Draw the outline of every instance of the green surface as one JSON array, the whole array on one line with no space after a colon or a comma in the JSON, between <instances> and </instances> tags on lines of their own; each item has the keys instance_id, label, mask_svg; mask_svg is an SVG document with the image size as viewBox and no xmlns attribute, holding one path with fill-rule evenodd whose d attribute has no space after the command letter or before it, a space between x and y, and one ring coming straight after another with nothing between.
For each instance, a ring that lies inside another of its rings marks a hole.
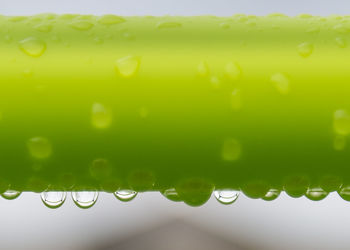
<instances>
[{"instance_id":1,"label":"green surface","mask_svg":"<svg viewBox=\"0 0 350 250\"><path fill-rule=\"evenodd\" d=\"M350 185L350 148L347 144L350 127L350 51L347 45L350 35L350 16L313 17L306 15L291 17L275 14L264 17L237 15L230 17L135 17L64 15L44 14L29 17L0 17L0 155L1 187L24 191L43 192L49 185L52 190L81 190L96 189L111 192L121 188L139 191L175 189L182 200L194 205L206 200L213 189L239 189L252 198L264 197L269 188L284 189L293 197L304 195L309 188L320 187L329 192ZM343 197L350 196L345 187ZM313 197L309 190L306 196Z\"/></svg>"}]
</instances>

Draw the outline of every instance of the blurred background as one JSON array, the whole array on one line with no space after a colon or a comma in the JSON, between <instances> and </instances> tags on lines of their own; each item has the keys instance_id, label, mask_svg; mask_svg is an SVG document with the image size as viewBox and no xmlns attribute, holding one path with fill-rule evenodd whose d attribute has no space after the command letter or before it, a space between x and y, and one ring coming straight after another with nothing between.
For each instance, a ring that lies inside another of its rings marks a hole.
<instances>
[{"instance_id":1,"label":"blurred background","mask_svg":"<svg viewBox=\"0 0 350 250\"><path fill-rule=\"evenodd\" d=\"M92 208L84 210L76 207L69 194L64 205L56 210L49 209L41 202L39 194L24 193L15 200L10 201L0 198L0 249L81 249L162 250L231 249L235 250L248 249L350 249L350 240L348 233L350 229L350 203L343 200L335 193L330 194L326 199L319 202L310 201L305 198L292 199L283 192L278 199L270 202L250 199L241 194L237 201L231 205L226 206L219 203L213 198L202 207L193 208L181 203L170 202L159 193L150 192L138 195L133 201L125 203L118 200L111 194L101 193L97 202ZM239 13L261 15L277 12L292 15L307 13L316 15L349 14L350 2L345 0L262 0L134 0L0 0L0 15L30 15L45 12L61 13L139 15L210 15L227 16Z\"/></svg>"}]
</instances>

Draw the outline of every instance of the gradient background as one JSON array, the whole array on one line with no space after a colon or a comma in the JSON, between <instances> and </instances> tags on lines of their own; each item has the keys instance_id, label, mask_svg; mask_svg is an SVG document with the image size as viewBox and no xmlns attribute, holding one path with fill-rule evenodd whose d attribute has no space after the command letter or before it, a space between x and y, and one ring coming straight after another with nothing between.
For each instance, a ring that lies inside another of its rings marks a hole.
<instances>
[{"instance_id":1,"label":"gradient background","mask_svg":"<svg viewBox=\"0 0 350 250\"><path fill-rule=\"evenodd\" d=\"M350 245L350 238L347 234L350 230L350 203L344 201L335 193L330 194L324 201L312 202L303 197L296 199L290 198L284 192L277 200L270 202L249 199L241 195L235 203L229 206L223 206L213 198L201 208L193 208L166 200L160 193L149 193L141 194L130 203L121 203L111 194L101 194L95 206L87 210L77 208L68 196L65 204L57 210L50 210L42 204L39 194L25 193L14 201L0 200L0 249L151 249L155 250L188 249L318 249L348 249ZM0 15L29 15L44 12L93 14L97 15L111 13L121 15L197 15L208 14L224 16L240 13L262 15L274 12L280 12L290 15L305 13L318 15L341 14L349 14L350 1L343 0L311 0L307 1L275 0L214 0L74 0L0 0Z\"/></svg>"}]
</instances>

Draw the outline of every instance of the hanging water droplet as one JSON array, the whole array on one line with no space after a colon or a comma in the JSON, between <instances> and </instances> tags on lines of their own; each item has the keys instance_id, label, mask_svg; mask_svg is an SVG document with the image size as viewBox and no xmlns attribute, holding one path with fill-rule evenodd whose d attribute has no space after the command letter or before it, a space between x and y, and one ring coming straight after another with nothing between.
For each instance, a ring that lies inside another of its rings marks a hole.
<instances>
[{"instance_id":1,"label":"hanging water droplet","mask_svg":"<svg viewBox=\"0 0 350 250\"><path fill-rule=\"evenodd\" d=\"M278 198L278 195L279 197L281 191L277 189L271 189L264 195L266 196L262 197L262 199L267 201L271 201L277 198Z\"/></svg>"},{"instance_id":2,"label":"hanging water droplet","mask_svg":"<svg viewBox=\"0 0 350 250\"><path fill-rule=\"evenodd\" d=\"M204 61L202 61L198 64L197 68L197 72L200 77L207 77L209 74L209 68L208 64Z\"/></svg>"},{"instance_id":3,"label":"hanging water droplet","mask_svg":"<svg viewBox=\"0 0 350 250\"><path fill-rule=\"evenodd\" d=\"M38 24L34 26L34 29L41 32L45 32L46 33L51 31L53 27L51 24L45 23L40 23L42 24Z\"/></svg>"},{"instance_id":4,"label":"hanging water droplet","mask_svg":"<svg viewBox=\"0 0 350 250\"><path fill-rule=\"evenodd\" d=\"M116 71L118 75L125 78L129 78L133 76L138 72L140 65L140 58L135 56L126 56L115 61L114 66Z\"/></svg>"},{"instance_id":5,"label":"hanging water droplet","mask_svg":"<svg viewBox=\"0 0 350 250\"><path fill-rule=\"evenodd\" d=\"M19 48L26 54L33 57L39 57L45 52L46 48L46 43L43 41L37 38L33 37L29 37L25 39L20 41L19 44Z\"/></svg>"},{"instance_id":6,"label":"hanging water droplet","mask_svg":"<svg viewBox=\"0 0 350 250\"><path fill-rule=\"evenodd\" d=\"M285 74L281 73L274 73L270 78L271 83L275 86L279 93L285 95L289 93L290 89L290 81L288 77Z\"/></svg>"},{"instance_id":7,"label":"hanging water droplet","mask_svg":"<svg viewBox=\"0 0 350 250\"><path fill-rule=\"evenodd\" d=\"M41 137L34 137L30 139L29 139L27 143L27 145L30 155L35 158L40 159L44 159L49 157L52 153L52 148L50 143L47 138Z\"/></svg>"},{"instance_id":8,"label":"hanging water droplet","mask_svg":"<svg viewBox=\"0 0 350 250\"><path fill-rule=\"evenodd\" d=\"M320 181L320 187L327 192L331 192L339 190L342 184L342 178L338 176L332 175L326 175L322 177Z\"/></svg>"},{"instance_id":9,"label":"hanging water droplet","mask_svg":"<svg viewBox=\"0 0 350 250\"><path fill-rule=\"evenodd\" d=\"M241 95L241 91L238 89L234 89L236 90L232 91L230 101L232 109L236 111L240 110L242 106Z\"/></svg>"},{"instance_id":10,"label":"hanging water droplet","mask_svg":"<svg viewBox=\"0 0 350 250\"><path fill-rule=\"evenodd\" d=\"M333 126L334 132L340 135L346 136L347 135L350 133L350 116L347 110L343 109L339 109L335 111L333 117Z\"/></svg>"},{"instance_id":11,"label":"hanging water droplet","mask_svg":"<svg viewBox=\"0 0 350 250\"><path fill-rule=\"evenodd\" d=\"M309 186L309 181L307 177L300 175L302 176L291 176L287 178L284 184L284 189L289 196L296 198L298 198L305 194Z\"/></svg>"},{"instance_id":12,"label":"hanging water droplet","mask_svg":"<svg viewBox=\"0 0 350 250\"><path fill-rule=\"evenodd\" d=\"M242 72L241 68L239 64L235 62L230 62L226 64L225 69L225 73L228 78L233 81L236 81L240 79Z\"/></svg>"},{"instance_id":13,"label":"hanging water droplet","mask_svg":"<svg viewBox=\"0 0 350 250\"><path fill-rule=\"evenodd\" d=\"M163 196L172 201L179 202L177 201L181 201L181 200L175 188L171 188L167 189L161 192Z\"/></svg>"},{"instance_id":14,"label":"hanging water droplet","mask_svg":"<svg viewBox=\"0 0 350 250\"><path fill-rule=\"evenodd\" d=\"M138 193L136 191L130 190L119 190L114 193L115 197L121 201L125 202L133 200L137 195Z\"/></svg>"},{"instance_id":15,"label":"hanging water droplet","mask_svg":"<svg viewBox=\"0 0 350 250\"><path fill-rule=\"evenodd\" d=\"M328 192L324 191L322 188L318 187L312 187L314 188L309 188L306 193L305 196L309 199L314 201L318 201L324 199L328 194Z\"/></svg>"},{"instance_id":16,"label":"hanging water droplet","mask_svg":"<svg viewBox=\"0 0 350 250\"><path fill-rule=\"evenodd\" d=\"M241 191L248 197L252 198L253 199L263 198L267 193L269 191L270 187L266 182L259 180L253 180L243 184L241 187Z\"/></svg>"},{"instance_id":17,"label":"hanging water droplet","mask_svg":"<svg viewBox=\"0 0 350 250\"><path fill-rule=\"evenodd\" d=\"M119 16L108 14L106 15L104 15L99 18L98 21L100 24L109 25L117 24L122 23L126 21L125 19Z\"/></svg>"},{"instance_id":18,"label":"hanging water droplet","mask_svg":"<svg viewBox=\"0 0 350 250\"><path fill-rule=\"evenodd\" d=\"M228 205L234 203L237 199L239 195L239 191L231 190L217 190L219 191L214 191L214 195L217 200L218 201L223 204L226 205Z\"/></svg>"},{"instance_id":19,"label":"hanging water droplet","mask_svg":"<svg viewBox=\"0 0 350 250\"><path fill-rule=\"evenodd\" d=\"M337 37L336 39L335 37L335 41L338 47L343 48L347 47L347 43L345 39L341 37Z\"/></svg>"},{"instance_id":20,"label":"hanging water droplet","mask_svg":"<svg viewBox=\"0 0 350 250\"><path fill-rule=\"evenodd\" d=\"M299 44L297 48L298 50L299 55L305 58L311 55L313 51L314 47L313 44L307 43L309 42L306 42Z\"/></svg>"},{"instance_id":21,"label":"hanging water droplet","mask_svg":"<svg viewBox=\"0 0 350 250\"><path fill-rule=\"evenodd\" d=\"M93 26L93 24L91 22L83 20L76 20L78 21L74 21L69 24L69 26L77 30L84 31L91 29Z\"/></svg>"},{"instance_id":22,"label":"hanging water droplet","mask_svg":"<svg viewBox=\"0 0 350 250\"><path fill-rule=\"evenodd\" d=\"M12 200L15 199L20 196L21 192L19 191L8 189L10 190L8 190L0 195L2 196L2 197L8 200Z\"/></svg>"},{"instance_id":23,"label":"hanging water droplet","mask_svg":"<svg viewBox=\"0 0 350 250\"><path fill-rule=\"evenodd\" d=\"M112 112L110 108L100 103L94 103L92 106L92 112L91 119L92 125L96 128L101 129L105 129L109 127L111 125L112 121Z\"/></svg>"},{"instance_id":24,"label":"hanging water droplet","mask_svg":"<svg viewBox=\"0 0 350 250\"><path fill-rule=\"evenodd\" d=\"M236 139L232 138L227 138L226 140L225 138L222 148L221 155L223 160L228 161L235 161L239 159L241 155L241 145Z\"/></svg>"},{"instance_id":25,"label":"hanging water droplet","mask_svg":"<svg viewBox=\"0 0 350 250\"><path fill-rule=\"evenodd\" d=\"M181 27L182 25L182 24L178 22L177 22L164 21L160 22L155 26L160 29L167 28L174 28Z\"/></svg>"},{"instance_id":26,"label":"hanging water droplet","mask_svg":"<svg viewBox=\"0 0 350 250\"><path fill-rule=\"evenodd\" d=\"M92 207L96 202L98 198L98 192L94 191L81 191L79 192L73 192L71 193L74 203L79 207L84 209Z\"/></svg>"},{"instance_id":27,"label":"hanging water droplet","mask_svg":"<svg viewBox=\"0 0 350 250\"><path fill-rule=\"evenodd\" d=\"M333 145L334 149L339 151L344 150L344 149L346 145L346 137L342 135L336 135L334 138Z\"/></svg>"},{"instance_id":28,"label":"hanging water droplet","mask_svg":"<svg viewBox=\"0 0 350 250\"><path fill-rule=\"evenodd\" d=\"M47 207L52 208L57 208L61 206L62 206L65 201L66 197L66 192L48 191L50 192L45 192L41 193L41 199L42 201Z\"/></svg>"}]
</instances>

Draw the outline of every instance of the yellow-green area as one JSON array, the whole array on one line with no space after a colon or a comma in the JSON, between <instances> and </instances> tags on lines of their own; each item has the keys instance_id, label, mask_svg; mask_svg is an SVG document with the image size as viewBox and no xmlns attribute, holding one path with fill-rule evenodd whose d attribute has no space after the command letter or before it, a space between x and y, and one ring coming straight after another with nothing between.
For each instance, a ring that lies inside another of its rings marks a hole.
<instances>
[{"instance_id":1,"label":"yellow-green area","mask_svg":"<svg viewBox=\"0 0 350 250\"><path fill-rule=\"evenodd\" d=\"M16 17L0 16L0 184L2 192L7 189L23 191L66 190L101 190L109 192L126 189L138 191L158 191L170 193L173 200L183 200L190 205L199 205L206 201L213 190L241 190L250 197L269 199L281 189L294 197L307 196L312 199L318 199L327 192L338 191L344 199L350 199L350 114L350 16L336 16L320 17L303 14L295 17L273 14L264 17L241 15L226 17L205 16L191 17L135 17L41 14L36 16Z\"/></svg>"}]
</instances>

